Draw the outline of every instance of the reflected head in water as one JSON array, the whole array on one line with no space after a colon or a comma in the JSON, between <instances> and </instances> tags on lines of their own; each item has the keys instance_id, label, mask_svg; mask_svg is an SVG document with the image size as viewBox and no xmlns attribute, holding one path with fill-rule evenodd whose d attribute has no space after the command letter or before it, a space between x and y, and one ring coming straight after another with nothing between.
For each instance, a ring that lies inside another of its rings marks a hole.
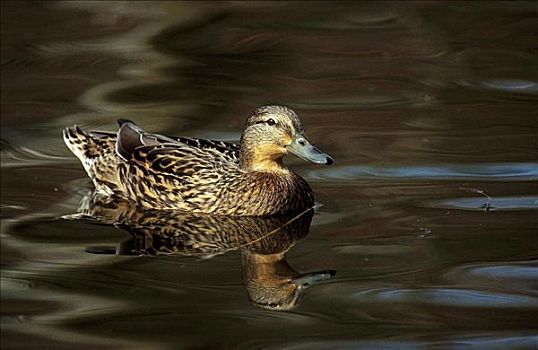
<instances>
[{"instance_id":1,"label":"reflected head in water","mask_svg":"<svg viewBox=\"0 0 538 350\"><path fill-rule=\"evenodd\" d=\"M129 232L130 238L120 243L116 249L88 248L87 251L97 253L113 253L123 255L172 255L202 257L206 258L236 250L240 251L242 258L243 281L250 299L256 306L276 310L289 310L295 307L306 289L317 282L329 279L335 272L331 270L302 274L291 267L286 259L285 254L297 241L307 235L314 212L312 208L293 214L268 217L248 217L214 216L180 212L176 211L148 210L133 206L127 201L114 200L109 197L93 193L84 198L78 213L65 218L84 219L104 224L114 225Z\"/></svg>"},{"instance_id":2,"label":"reflected head in water","mask_svg":"<svg viewBox=\"0 0 538 350\"><path fill-rule=\"evenodd\" d=\"M313 191L305 180L284 165L282 158L289 153L316 164L333 164L332 158L309 143L295 112L284 106L265 106L256 109L248 119L239 144L212 140L196 139L188 137L170 137L148 133L132 122L121 119L118 132L85 131L75 126L64 130L64 142L80 160L98 192L111 196L121 197L143 207L154 209L176 209L194 213L242 216L265 216L302 211L314 205Z\"/></svg>"},{"instance_id":3,"label":"reflected head in water","mask_svg":"<svg viewBox=\"0 0 538 350\"><path fill-rule=\"evenodd\" d=\"M245 250L242 255L243 279L249 294L249 298L255 305L266 309L275 310L289 310L295 307L306 289L317 282L330 279L335 274L335 270L327 270L302 274L289 265L285 257L285 252L280 252L272 254L261 254Z\"/></svg>"}]
</instances>

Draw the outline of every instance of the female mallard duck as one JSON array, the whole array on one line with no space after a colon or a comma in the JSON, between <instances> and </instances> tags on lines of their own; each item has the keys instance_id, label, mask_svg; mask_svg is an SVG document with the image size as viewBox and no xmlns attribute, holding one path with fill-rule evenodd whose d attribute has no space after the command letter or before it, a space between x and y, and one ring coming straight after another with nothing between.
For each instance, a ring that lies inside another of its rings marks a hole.
<instances>
[{"instance_id":1,"label":"female mallard duck","mask_svg":"<svg viewBox=\"0 0 538 350\"><path fill-rule=\"evenodd\" d=\"M117 133L95 131L85 132L76 126L64 129L64 140L72 152L79 158L98 191L105 194L123 197L145 207L157 209L176 209L199 213L244 216L262 216L279 214L301 210L313 206L314 202L312 190L306 181L285 166L282 161L283 156L290 152L306 160L319 164L333 164L332 158L309 143L304 135L300 122L295 112L284 106L264 106L255 110L247 120L239 145L226 142L185 137L173 138L147 133L130 121L119 119L120 127Z\"/></svg>"}]
</instances>

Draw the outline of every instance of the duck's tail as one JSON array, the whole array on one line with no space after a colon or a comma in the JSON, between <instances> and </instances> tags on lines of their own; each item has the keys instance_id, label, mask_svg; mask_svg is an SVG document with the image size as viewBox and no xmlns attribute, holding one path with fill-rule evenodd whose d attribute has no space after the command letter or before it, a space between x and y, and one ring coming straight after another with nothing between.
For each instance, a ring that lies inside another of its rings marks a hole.
<instances>
[{"instance_id":1,"label":"duck's tail","mask_svg":"<svg viewBox=\"0 0 538 350\"><path fill-rule=\"evenodd\" d=\"M120 160L115 151L116 139L116 134L114 133L92 131L86 132L77 126L72 126L63 130L63 137L66 145L80 160L84 168L88 175L92 180L97 190L107 194L117 194L123 192L121 183L118 177L118 164Z\"/></svg>"}]
</instances>

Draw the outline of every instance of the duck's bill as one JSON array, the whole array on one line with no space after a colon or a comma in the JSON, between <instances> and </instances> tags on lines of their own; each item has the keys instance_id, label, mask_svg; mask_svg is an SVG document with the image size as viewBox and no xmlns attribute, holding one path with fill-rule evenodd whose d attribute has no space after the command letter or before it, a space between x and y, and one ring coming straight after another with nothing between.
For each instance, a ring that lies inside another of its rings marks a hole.
<instances>
[{"instance_id":1,"label":"duck's bill","mask_svg":"<svg viewBox=\"0 0 538 350\"><path fill-rule=\"evenodd\" d=\"M287 147L288 151L302 159L317 164L321 164L330 165L334 163L333 158L328 155L317 148L310 143L303 134L296 134L293 138L291 144Z\"/></svg>"}]
</instances>

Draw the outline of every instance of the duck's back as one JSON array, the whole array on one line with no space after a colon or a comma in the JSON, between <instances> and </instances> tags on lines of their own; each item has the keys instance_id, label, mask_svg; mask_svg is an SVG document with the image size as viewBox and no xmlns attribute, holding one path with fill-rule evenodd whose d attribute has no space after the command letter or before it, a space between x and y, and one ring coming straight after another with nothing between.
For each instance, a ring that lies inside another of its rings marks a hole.
<instances>
[{"instance_id":1,"label":"duck's back","mask_svg":"<svg viewBox=\"0 0 538 350\"><path fill-rule=\"evenodd\" d=\"M155 186L162 189L165 183L182 178L180 182L185 185L196 183L200 180L208 184L214 182L217 178L212 170L225 170L230 171L237 168L239 157L239 146L233 143L184 137L171 138L160 135L146 133L131 122L124 120L120 120L120 130L116 133L112 132L92 131L87 132L76 126L66 128L63 133L65 144L80 160L88 175L92 180L98 192L130 197L129 191L137 192L133 186L139 187L147 183L150 187ZM145 179L145 176L154 177Z\"/></svg>"}]
</instances>

